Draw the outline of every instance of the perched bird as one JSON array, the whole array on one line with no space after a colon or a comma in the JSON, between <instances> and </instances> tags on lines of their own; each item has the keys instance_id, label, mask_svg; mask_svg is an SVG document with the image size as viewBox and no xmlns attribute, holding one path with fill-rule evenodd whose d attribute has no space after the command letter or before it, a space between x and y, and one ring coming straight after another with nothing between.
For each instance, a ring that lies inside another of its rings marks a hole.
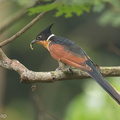
<instances>
[{"instance_id":1,"label":"perched bird","mask_svg":"<svg viewBox=\"0 0 120 120\"><path fill-rule=\"evenodd\" d=\"M51 30L50 30L53 25L52 23L50 26L49 26L37 35L36 39L32 41L30 45L32 46L35 42L36 43L43 45L46 49L47 48L53 58L58 61L59 65L59 68L56 70L63 70L67 68L66 66L68 65L73 67L78 68L82 70L87 72L105 91L119 104L120 104L120 93L105 80L101 74L98 69L88 56L84 50L80 47L79 46L79 45L72 41L68 39L58 36L55 35L51 33Z\"/></svg>"}]
</instances>

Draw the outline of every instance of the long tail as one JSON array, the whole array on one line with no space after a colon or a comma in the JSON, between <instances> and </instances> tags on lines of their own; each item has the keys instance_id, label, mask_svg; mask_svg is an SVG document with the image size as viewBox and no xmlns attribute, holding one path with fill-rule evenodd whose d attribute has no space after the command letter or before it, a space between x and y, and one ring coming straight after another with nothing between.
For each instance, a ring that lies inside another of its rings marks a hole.
<instances>
[{"instance_id":1,"label":"long tail","mask_svg":"<svg viewBox=\"0 0 120 120\"><path fill-rule=\"evenodd\" d=\"M87 71L87 72L93 79L97 81L97 83L111 96L120 106L120 93L106 81L101 74L89 59L86 63L88 64L86 65L89 65L92 69L92 71Z\"/></svg>"}]
</instances>

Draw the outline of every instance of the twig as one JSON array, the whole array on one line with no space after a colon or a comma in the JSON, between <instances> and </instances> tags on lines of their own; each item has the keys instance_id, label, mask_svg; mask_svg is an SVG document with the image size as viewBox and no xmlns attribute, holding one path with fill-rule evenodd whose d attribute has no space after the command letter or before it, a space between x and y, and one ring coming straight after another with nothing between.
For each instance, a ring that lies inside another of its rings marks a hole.
<instances>
[{"instance_id":1,"label":"twig","mask_svg":"<svg viewBox=\"0 0 120 120\"><path fill-rule=\"evenodd\" d=\"M52 118L52 120L61 120L61 119L52 114L47 111L40 98L36 93L33 98L36 104L36 106L38 110L38 120L41 120L41 116L43 118L49 119L47 118Z\"/></svg>"},{"instance_id":2,"label":"twig","mask_svg":"<svg viewBox=\"0 0 120 120\"><path fill-rule=\"evenodd\" d=\"M110 42L109 45L110 50L116 54L116 55L120 56L120 50L114 43Z\"/></svg>"},{"instance_id":3,"label":"twig","mask_svg":"<svg viewBox=\"0 0 120 120\"><path fill-rule=\"evenodd\" d=\"M8 30L8 26L9 27L22 17L27 13L27 10L25 10L35 5L36 4L37 4L36 0L33 4L33 2L29 2L31 3L29 4L20 10L15 13L16 14L11 15L11 17L7 19L5 23L3 24L2 25L1 27L0 25L0 34L3 33L7 28Z\"/></svg>"},{"instance_id":4,"label":"twig","mask_svg":"<svg viewBox=\"0 0 120 120\"><path fill-rule=\"evenodd\" d=\"M22 64L18 61L16 60L12 60L7 57L1 49L0 50L0 66L4 68L16 71L20 76L22 84L23 83L28 83L45 82L52 82L64 80L70 80L79 79L79 80L84 78L88 78L90 77L87 73L82 71L78 69L72 69L73 72L72 73L69 71L57 71L41 72L35 72L28 69ZM100 67L100 70L103 76L109 77L114 76L120 76L120 66L116 66L118 67Z\"/></svg>"},{"instance_id":5,"label":"twig","mask_svg":"<svg viewBox=\"0 0 120 120\"><path fill-rule=\"evenodd\" d=\"M27 25L14 35L11 37L7 39L0 43L0 47L2 47L11 42L17 38L21 35L27 30L41 18L48 12L43 12L40 14L35 18Z\"/></svg>"}]
</instances>

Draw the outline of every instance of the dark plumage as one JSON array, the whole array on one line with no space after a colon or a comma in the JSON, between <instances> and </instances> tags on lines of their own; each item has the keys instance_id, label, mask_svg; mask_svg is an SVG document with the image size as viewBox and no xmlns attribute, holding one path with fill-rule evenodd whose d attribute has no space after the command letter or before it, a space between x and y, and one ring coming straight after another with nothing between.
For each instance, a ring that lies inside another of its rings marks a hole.
<instances>
[{"instance_id":1,"label":"dark plumage","mask_svg":"<svg viewBox=\"0 0 120 120\"><path fill-rule=\"evenodd\" d=\"M95 80L96 80L99 85L119 104L120 104L120 93L115 90L115 88L110 85L103 77L92 61L90 59L86 53L79 45L74 42L70 40L59 36L54 36L56 35L52 34L50 30L53 24L52 24L49 26L44 30L37 36L36 40L32 41L31 44L36 43L41 44L48 49L52 57L56 60L58 60L59 64L59 69L63 69L66 65L66 64L85 71Z\"/></svg>"}]
</instances>

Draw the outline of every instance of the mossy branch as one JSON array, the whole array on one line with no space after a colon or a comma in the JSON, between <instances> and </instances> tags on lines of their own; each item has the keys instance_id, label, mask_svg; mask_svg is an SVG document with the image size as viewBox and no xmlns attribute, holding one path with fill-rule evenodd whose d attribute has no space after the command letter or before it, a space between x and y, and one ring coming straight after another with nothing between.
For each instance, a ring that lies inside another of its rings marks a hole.
<instances>
[{"instance_id":1,"label":"mossy branch","mask_svg":"<svg viewBox=\"0 0 120 120\"><path fill-rule=\"evenodd\" d=\"M23 83L27 83L44 82L52 82L64 80L72 80L77 79L81 80L79 79L89 78L90 76L85 72L78 69L72 69L72 73L71 71L57 71L41 72L35 72L31 70L30 70L27 68L22 64L18 61L13 59L14 60L9 59L0 48L0 66L7 69L16 71L20 76L21 82ZM120 76L120 66L116 66L118 67L100 67L100 72L101 72L103 76L109 77L114 76Z\"/></svg>"}]
</instances>

